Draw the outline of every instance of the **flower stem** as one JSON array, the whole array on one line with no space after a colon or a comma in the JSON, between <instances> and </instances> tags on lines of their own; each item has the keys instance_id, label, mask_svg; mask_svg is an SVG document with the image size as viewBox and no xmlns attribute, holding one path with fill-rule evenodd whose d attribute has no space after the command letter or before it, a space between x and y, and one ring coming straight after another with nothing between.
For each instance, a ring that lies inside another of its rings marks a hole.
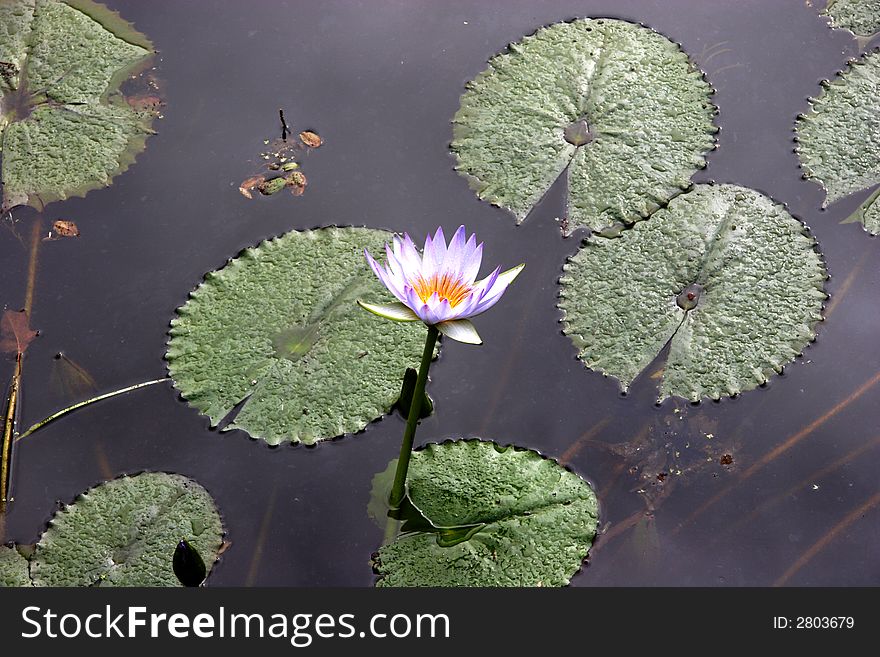
<instances>
[{"instance_id":1,"label":"flower stem","mask_svg":"<svg viewBox=\"0 0 880 657\"><path fill-rule=\"evenodd\" d=\"M408 417L389 502L392 508L399 508L405 495L405 487L408 468L425 390L430 366L439 332L435 326L429 326L426 341L409 411Z\"/></svg>"}]
</instances>

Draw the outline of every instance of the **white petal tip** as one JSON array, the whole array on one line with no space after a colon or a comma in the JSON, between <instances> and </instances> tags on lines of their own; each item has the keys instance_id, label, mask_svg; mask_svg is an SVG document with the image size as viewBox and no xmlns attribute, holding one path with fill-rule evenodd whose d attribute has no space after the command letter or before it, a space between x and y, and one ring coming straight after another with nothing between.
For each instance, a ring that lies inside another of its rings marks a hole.
<instances>
[{"instance_id":1,"label":"white petal tip","mask_svg":"<svg viewBox=\"0 0 880 657\"><path fill-rule=\"evenodd\" d=\"M419 321L419 318L409 307L402 303L378 304L371 304L358 299L357 302L360 307L376 315L393 321L402 322L406 322Z\"/></svg>"},{"instance_id":2,"label":"white petal tip","mask_svg":"<svg viewBox=\"0 0 880 657\"><path fill-rule=\"evenodd\" d=\"M519 275L525 266L525 263L523 263L506 271L499 275L499 277L503 276L509 284Z\"/></svg>"},{"instance_id":3,"label":"white petal tip","mask_svg":"<svg viewBox=\"0 0 880 657\"><path fill-rule=\"evenodd\" d=\"M436 325L437 329L446 336L452 339L463 343L475 345L482 345L482 340L472 323L466 319L459 319L455 320L449 320Z\"/></svg>"}]
</instances>

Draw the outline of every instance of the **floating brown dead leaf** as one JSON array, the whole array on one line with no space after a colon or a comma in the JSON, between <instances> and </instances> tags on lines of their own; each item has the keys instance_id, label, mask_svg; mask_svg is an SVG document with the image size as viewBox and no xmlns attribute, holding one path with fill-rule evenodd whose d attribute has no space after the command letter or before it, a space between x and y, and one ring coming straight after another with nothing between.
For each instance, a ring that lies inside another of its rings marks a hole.
<instances>
[{"instance_id":1,"label":"floating brown dead leaf","mask_svg":"<svg viewBox=\"0 0 880 657\"><path fill-rule=\"evenodd\" d=\"M80 234L77 226L75 222L67 220L56 220L53 224L51 229L43 241L53 241L62 238L74 238L79 237Z\"/></svg>"},{"instance_id":2,"label":"floating brown dead leaf","mask_svg":"<svg viewBox=\"0 0 880 657\"><path fill-rule=\"evenodd\" d=\"M244 180L239 187L239 190L242 195L249 199L253 198L252 192L265 182L265 177L261 175L257 175Z\"/></svg>"},{"instance_id":3,"label":"floating brown dead leaf","mask_svg":"<svg viewBox=\"0 0 880 657\"><path fill-rule=\"evenodd\" d=\"M6 310L0 318L0 351L8 353L23 354L33 339L37 336L38 332L30 329L28 315L24 310L18 311Z\"/></svg>"},{"instance_id":4,"label":"floating brown dead leaf","mask_svg":"<svg viewBox=\"0 0 880 657\"><path fill-rule=\"evenodd\" d=\"M299 133L300 139L304 144L310 148L317 148L321 146L323 142L322 138L317 134L311 131L303 131Z\"/></svg>"}]
</instances>

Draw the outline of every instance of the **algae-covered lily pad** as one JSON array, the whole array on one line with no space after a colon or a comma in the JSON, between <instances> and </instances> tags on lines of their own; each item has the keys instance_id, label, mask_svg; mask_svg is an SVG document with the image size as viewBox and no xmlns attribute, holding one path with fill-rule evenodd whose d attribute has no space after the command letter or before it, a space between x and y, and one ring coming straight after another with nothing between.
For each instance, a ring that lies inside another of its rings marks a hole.
<instances>
[{"instance_id":1,"label":"algae-covered lily pad","mask_svg":"<svg viewBox=\"0 0 880 657\"><path fill-rule=\"evenodd\" d=\"M288 441L309 443L357 431L389 411L398 398L405 370L419 364L425 340L424 325L383 321L357 308L356 301L387 303L389 295L369 269L364 258L364 248L376 253L392 238L386 231L347 227L292 232L249 249L218 271L208 274L172 322L167 357L170 374L185 399L210 418L215 426L243 401L244 405L227 428L238 428L273 445Z\"/></svg>"},{"instance_id":2,"label":"algae-covered lily pad","mask_svg":"<svg viewBox=\"0 0 880 657\"><path fill-rule=\"evenodd\" d=\"M178 542L185 540L198 550L209 568L215 562L222 545L223 528L220 516L210 495L198 483L180 475L164 473L143 473L135 476L125 476L99 485L82 494L71 504L58 511L42 536L31 559L31 576L36 586L181 586L173 570L173 559Z\"/></svg>"},{"instance_id":3,"label":"algae-covered lily pad","mask_svg":"<svg viewBox=\"0 0 880 657\"><path fill-rule=\"evenodd\" d=\"M115 13L89 0L3 0L0 4L0 148L2 160L3 209L26 203L40 209L46 204L108 185L114 176L127 168L144 145L154 114L131 107L118 90L124 78L153 54L151 43Z\"/></svg>"},{"instance_id":4,"label":"algae-covered lily pad","mask_svg":"<svg viewBox=\"0 0 880 657\"><path fill-rule=\"evenodd\" d=\"M615 239L593 235L564 267L559 304L564 313L563 328L579 350L579 358L589 367L617 378L623 390L670 344L660 391L660 399L673 395L696 401L705 395L715 399L757 387L795 358L815 336L815 324L821 320L826 272L814 240L801 222L792 217L784 207L753 190L731 185L698 185L690 192L677 197L646 222L638 223Z\"/></svg>"},{"instance_id":5,"label":"algae-covered lily pad","mask_svg":"<svg viewBox=\"0 0 880 657\"><path fill-rule=\"evenodd\" d=\"M829 0L823 13L831 18L832 27L847 29L857 36L862 37L870 37L880 31L880 0Z\"/></svg>"},{"instance_id":6,"label":"algae-covered lily pad","mask_svg":"<svg viewBox=\"0 0 880 657\"><path fill-rule=\"evenodd\" d=\"M0 545L0 588L5 587L25 587L32 586L29 574L29 567L27 559L14 547Z\"/></svg>"},{"instance_id":7,"label":"algae-covered lily pad","mask_svg":"<svg viewBox=\"0 0 880 657\"><path fill-rule=\"evenodd\" d=\"M433 526L432 530L406 534L380 549L374 560L379 586L563 586L579 570L596 534L599 504L590 486L580 477L537 453L512 446L503 447L491 442L470 440L433 444L413 453L408 476L408 499Z\"/></svg>"},{"instance_id":8,"label":"algae-covered lily pad","mask_svg":"<svg viewBox=\"0 0 880 657\"><path fill-rule=\"evenodd\" d=\"M568 226L598 230L617 222L628 224L647 216L690 185L689 177L704 164L704 154L714 147L712 89L677 44L641 25L610 19L584 19L543 28L490 60L489 67L468 84L454 119L454 136L451 147L457 158L456 169L467 177L480 198L510 210L520 223L560 175L567 170L569 193Z\"/></svg>"},{"instance_id":9,"label":"algae-covered lily pad","mask_svg":"<svg viewBox=\"0 0 880 657\"><path fill-rule=\"evenodd\" d=\"M806 177L823 185L827 192L825 206L848 195L880 183L880 51L876 51L851 62L847 70L842 72L832 82L824 82L821 94L815 99L811 99L811 110L798 118L796 126L799 158ZM880 211L874 194L863 205L853 218L862 222L868 232L880 235Z\"/></svg>"}]
</instances>

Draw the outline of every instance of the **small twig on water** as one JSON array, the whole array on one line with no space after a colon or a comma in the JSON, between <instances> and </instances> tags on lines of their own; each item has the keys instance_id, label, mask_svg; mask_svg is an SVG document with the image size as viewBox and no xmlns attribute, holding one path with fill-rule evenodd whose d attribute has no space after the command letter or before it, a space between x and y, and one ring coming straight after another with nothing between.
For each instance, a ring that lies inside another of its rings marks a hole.
<instances>
[{"instance_id":1,"label":"small twig on water","mask_svg":"<svg viewBox=\"0 0 880 657\"><path fill-rule=\"evenodd\" d=\"M293 133L286 122L283 109L279 109L279 113L282 129L282 140L286 142L288 135Z\"/></svg>"},{"instance_id":2,"label":"small twig on water","mask_svg":"<svg viewBox=\"0 0 880 657\"><path fill-rule=\"evenodd\" d=\"M167 377L159 379L140 383L118 390L100 395L78 403L56 412L32 426L26 431L15 439L16 442L28 436L44 426L65 415L73 411L96 402L132 391L138 389L171 380Z\"/></svg>"}]
</instances>

